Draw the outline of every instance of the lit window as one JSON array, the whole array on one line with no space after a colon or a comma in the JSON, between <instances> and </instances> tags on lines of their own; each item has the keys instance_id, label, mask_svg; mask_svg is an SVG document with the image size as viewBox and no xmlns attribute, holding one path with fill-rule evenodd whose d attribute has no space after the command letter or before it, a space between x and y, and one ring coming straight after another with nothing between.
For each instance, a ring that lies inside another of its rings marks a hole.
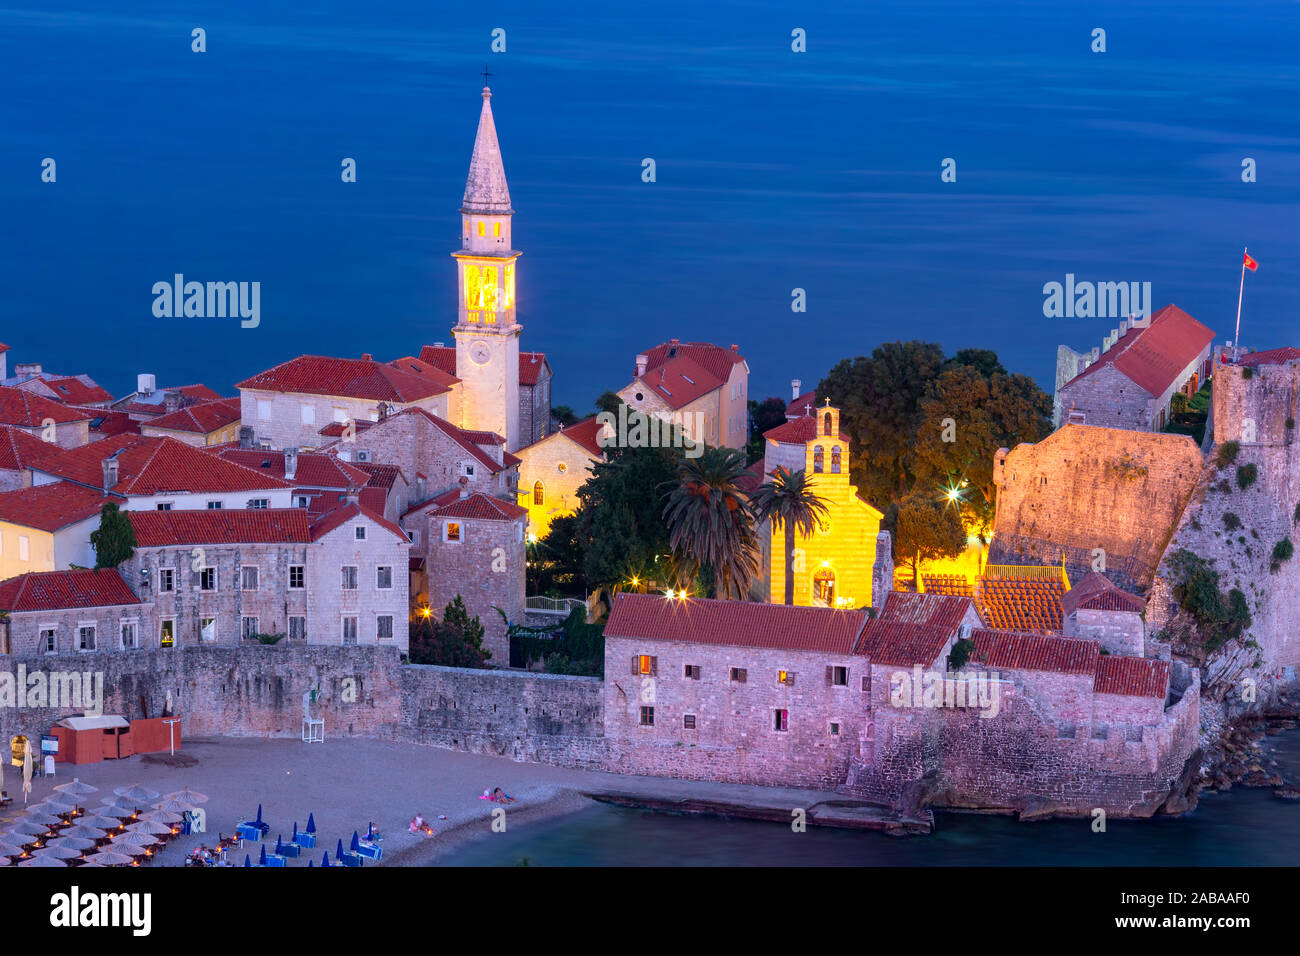
<instances>
[{"instance_id":1,"label":"lit window","mask_svg":"<svg viewBox=\"0 0 1300 956\"><path fill-rule=\"evenodd\" d=\"M175 629L174 624L174 620L168 619L160 621L160 645L163 647L170 647L174 646L174 635Z\"/></svg>"},{"instance_id":2,"label":"lit window","mask_svg":"<svg viewBox=\"0 0 1300 956\"><path fill-rule=\"evenodd\" d=\"M448 542L459 542L461 539L461 527L459 522L449 522L445 523L445 529L444 540Z\"/></svg>"},{"instance_id":3,"label":"lit window","mask_svg":"<svg viewBox=\"0 0 1300 956\"><path fill-rule=\"evenodd\" d=\"M499 237L501 234L501 225L498 221L494 225L494 236Z\"/></svg>"},{"instance_id":4,"label":"lit window","mask_svg":"<svg viewBox=\"0 0 1300 956\"><path fill-rule=\"evenodd\" d=\"M478 234L481 238L486 235L486 226L484 222L480 221L478 224Z\"/></svg>"},{"instance_id":5,"label":"lit window","mask_svg":"<svg viewBox=\"0 0 1300 956\"><path fill-rule=\"evenodd\" d=\"M539 481L535 483L533 491L534 505L536 506L540 506L544 504L544 491L543 484Z\"/></svg>"},{"instance_id":6,"label":"lit window","mask_svg":"<svg viewBox=\"0 0 1300 956\"><path fill-rule=\"evenodd\" d=\"M640 706L640 726L654 726L654 706Z\"/></svg>"},{"instance_id":7,"label":"lit window","mask_svg":"<svg viewBox=\"0 0 1300 956\"><path fill-rule=\"evenodd\" d=\"M642 675L653 675L657 674L657 658L649 655L638 655L633 661L634 669L634 673Z\"/></svg>"}]
</instances>

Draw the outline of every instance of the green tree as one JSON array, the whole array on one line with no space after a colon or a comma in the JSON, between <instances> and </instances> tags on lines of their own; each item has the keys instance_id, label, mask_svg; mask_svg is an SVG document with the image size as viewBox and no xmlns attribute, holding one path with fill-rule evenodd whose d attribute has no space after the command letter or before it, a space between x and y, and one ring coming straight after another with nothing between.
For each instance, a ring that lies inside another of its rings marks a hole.
<instances>
[{"instance_id":1,"label":"green tree","mask_svg":"<svg viewBox=\"0 0 1300 956\"><path fill-rule=\"evenodd\" d=\"M566 405L553 406L551 410L551 415L559 422L562 427L568 427L578 422L579 418L572 408Z\"/></svg>"},{"instance_id":2,"label":"green tree","mask_svg":"<svg viewBox=\"0 0 1300 956\"><path fill-rule=\"evenodd\" d=\"M770 397L760 402L751 399L748 403L749 421L749 439L746 449L748 459L751 463L765 457L765 446L764 433L787 422L785 415L787 404L778 398Z\"/></svg>"},{"instance_id":3,"label":"green tree","mask_svg":"<svg viewBox=\"0 0 1300 956\"><path fill-rule=\"evenodd\" d=\"M794 605L794 558L796 534L808 537L829 514L825 502L815 494L807 475L803 469L791 473L783 467L777 467L770 480L759 486L751 497L750 503L757 521L771 520L774 529L780 526L784 533L785 577L785 604Z\"/></svg>"},{"instance_id":4,"label":"green tree","mask_svg":"<svg viewBox=\"0 0 1300 956\"><path fill-rule=\"evenodd\" d=\"M620 405L624 404L623 400L615 393L611 391L606 391L597 398L595 405L598 412L602 411L611 413L617 416Z\"/></svg>"},{"instance_id":5,"label":"green tree","mask_svg":"<svg viewBox=\"0 0 1300 956\"><path fill-rule=\"evenodd\" d=\"M447 605L441 623L429 617L419 618L411 635L409 657L411 663L461 667L480 667L492 654L481 646L485 630L477 615L471 618L459 594L455 599Z\"/></svg>"},{"instance_id":6,"label":"green tree","mask_svg":"<svg viewBox=\"0 0 1300 956\"><path fill-rule=\"evenodd\" d=\"M995 375L1008 375L1007 371L1001 364L996 353L990 350L975 348L961 349L943 365L945 371L958 367L972 367L984 378L990 378Z\"/></svg>"},{"instance_id":7,"label":"green tree","mask_svg":"<svg viewBox=\"0 0 1300 956\"><path fill-rule=\"evenodd\" d=\"M693 578L703 568L712 572L714 597L743 600L759 570L759 544L752 511L738 484L747 473L744 453L730 448L711 448L695 459L683 459L678 466L676 480L669 483L663 515L670 532L670 544L681 571Z\"/></svg>"},{"instance_id":8,"label":"green tree","mask_svg":"<svg viewBox=\"0 0 1300 956\"><path fill-rule=\"evenodd\" d=\"M580 515L564 515L553 519L545 536L528 546L528 559L526 572L528 593L552 596L578 596L584 593L583 578L584 547L581 538Z\"/></svg>"},{"instance_id":9,"label":"green tree","mask_svg":"<svg viewBox=\"0 0 1300 956\"><path fill-rule=\"evenodd\" d=\"M967 538L958 510L947 501L925 492L915 492L899 501L896 516L896 539L895 550L900 562L904 562L912 568L914 586L919 587L919 566L922 561L959 556L966 548Z\"/></svg>"},{"instance_id":10,"label":"green tree","mask_svg":"<svg viewBox=\"0 0 1300 956\"><path fill-rule=\"evenodd\" d=\"M105 503L101 510L100 527L90 534L90 540L96 554L96 568L114 568L131 557L137 544L132 524L127 516L121 512L115 503Z\"/></svg>"}]
</instances>

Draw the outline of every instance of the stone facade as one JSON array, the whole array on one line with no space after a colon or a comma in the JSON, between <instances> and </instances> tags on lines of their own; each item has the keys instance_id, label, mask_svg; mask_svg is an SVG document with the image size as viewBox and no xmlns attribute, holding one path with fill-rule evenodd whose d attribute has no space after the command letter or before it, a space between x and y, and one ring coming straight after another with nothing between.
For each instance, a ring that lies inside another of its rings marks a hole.
<instances>
[{"instance_id":1,"label":"stone facade","mask_svg":"<svg viewBox=\"0 0 1300 956\"><path fill-rule=\"evenodd\" d=\"M520 450L518 503L528 510L529 534L544 538L554 518L574 513L578 505L577 491L592 475L592 469L601 459L560 431Z\"/></svg>"},{"instance_id":2,"label":"stone facade","mask_svg":"<svg viewBox=\"0 0 1300 956\"><path fill-rule=\"evenodd\" d=\"M1140 657L1145 656L1146 638L1145 624L1140 613L1128 611L1118 611L1081 608L1063 618L1063 636L1098 640L1106 651L1111 654Z\"/></svg>"},{"instance_id":3,"label":"stone facade","mask_svg":"<svg viewBox=\"0 0 1300 956\"><path fill-rule=\"evenodd\" d=\"M277 392L241 387L241 423L254 429L254 443L265 444L272 449L299 448L306 450L318 448L330 443L319 431L333 422L358 422L377 421L380 416L378 402L372 399L302 393ZM394 412L409 407L418 407L445 419L448 415L448 392L413 402L392 404Z\"/></svg>"}]
</instances>

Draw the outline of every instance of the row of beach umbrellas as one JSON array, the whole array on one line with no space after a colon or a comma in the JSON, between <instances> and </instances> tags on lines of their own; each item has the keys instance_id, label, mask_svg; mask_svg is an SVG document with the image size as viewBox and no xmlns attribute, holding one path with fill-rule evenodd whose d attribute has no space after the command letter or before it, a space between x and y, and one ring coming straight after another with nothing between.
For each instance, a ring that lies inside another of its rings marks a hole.
<instances>
[{"instance_id":1,"label":"row of beach umbrellas","mask_svg":"<svg viewBox=\"0 0 1300 956\"><path fill-rule=\"evenodd\" d=\"M165 795L136 784L118 788L97 807L86 808L83 799L99 789L77 779L54 788L55 792L41 802L27 807L0 836L0 865L62 867L77 859L82 865L131 866L152 855L156 847L175 833L185 811L195 809L209 798L187 788ZM29 783L30 749L25 756L25 776Z\"/></svg>"}]
</instances>

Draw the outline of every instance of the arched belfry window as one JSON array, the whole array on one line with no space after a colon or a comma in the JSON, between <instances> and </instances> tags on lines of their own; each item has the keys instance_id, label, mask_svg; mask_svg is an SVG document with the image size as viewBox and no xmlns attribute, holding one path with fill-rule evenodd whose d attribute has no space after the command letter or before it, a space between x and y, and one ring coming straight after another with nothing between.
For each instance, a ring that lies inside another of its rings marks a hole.
<instances>
[{"instance_id":1,"label":"arched belfry window","mask_svg":"<svg viewBox=\"0 0 1300 956\"><path fill-rule=\"evenodd\" d=\"M533 492L534 502L535 505L540 506L544 504L544 493L543 484L539 481L537 481L534 486Z\"/></svg>"},{"instance_id":2,"label":"arched belfry window","mask_svg":"<svg viewBox=\"0 0 1300 956\"><path fill-rule=\"evenodd\" d=\"M823 432L826 437L832 435L832 416L830 412L826 412L824 416L824 427Z\"/></svg>"},{"instance_id":3,"label":"arched belfry window","mask_svg":"<svg viewBox=\"0 0 1300 956\"><path fill-rule=\"evenodd\" d=\"M831 473L838 474L841 472L841 448L838 446L833 446L831 453Z\"/></svg>"},{"instance_id":4,"label":"arched belfry window","mask_svg":"<svg viewBox=\"0 0 1300 956\"><path fill-rule=\"evenodd\" d=\"M824 470L824 449L821 445L815 447L814 453L813 466L814 473L822 473Z\"/></svg>"}]
</instances>

